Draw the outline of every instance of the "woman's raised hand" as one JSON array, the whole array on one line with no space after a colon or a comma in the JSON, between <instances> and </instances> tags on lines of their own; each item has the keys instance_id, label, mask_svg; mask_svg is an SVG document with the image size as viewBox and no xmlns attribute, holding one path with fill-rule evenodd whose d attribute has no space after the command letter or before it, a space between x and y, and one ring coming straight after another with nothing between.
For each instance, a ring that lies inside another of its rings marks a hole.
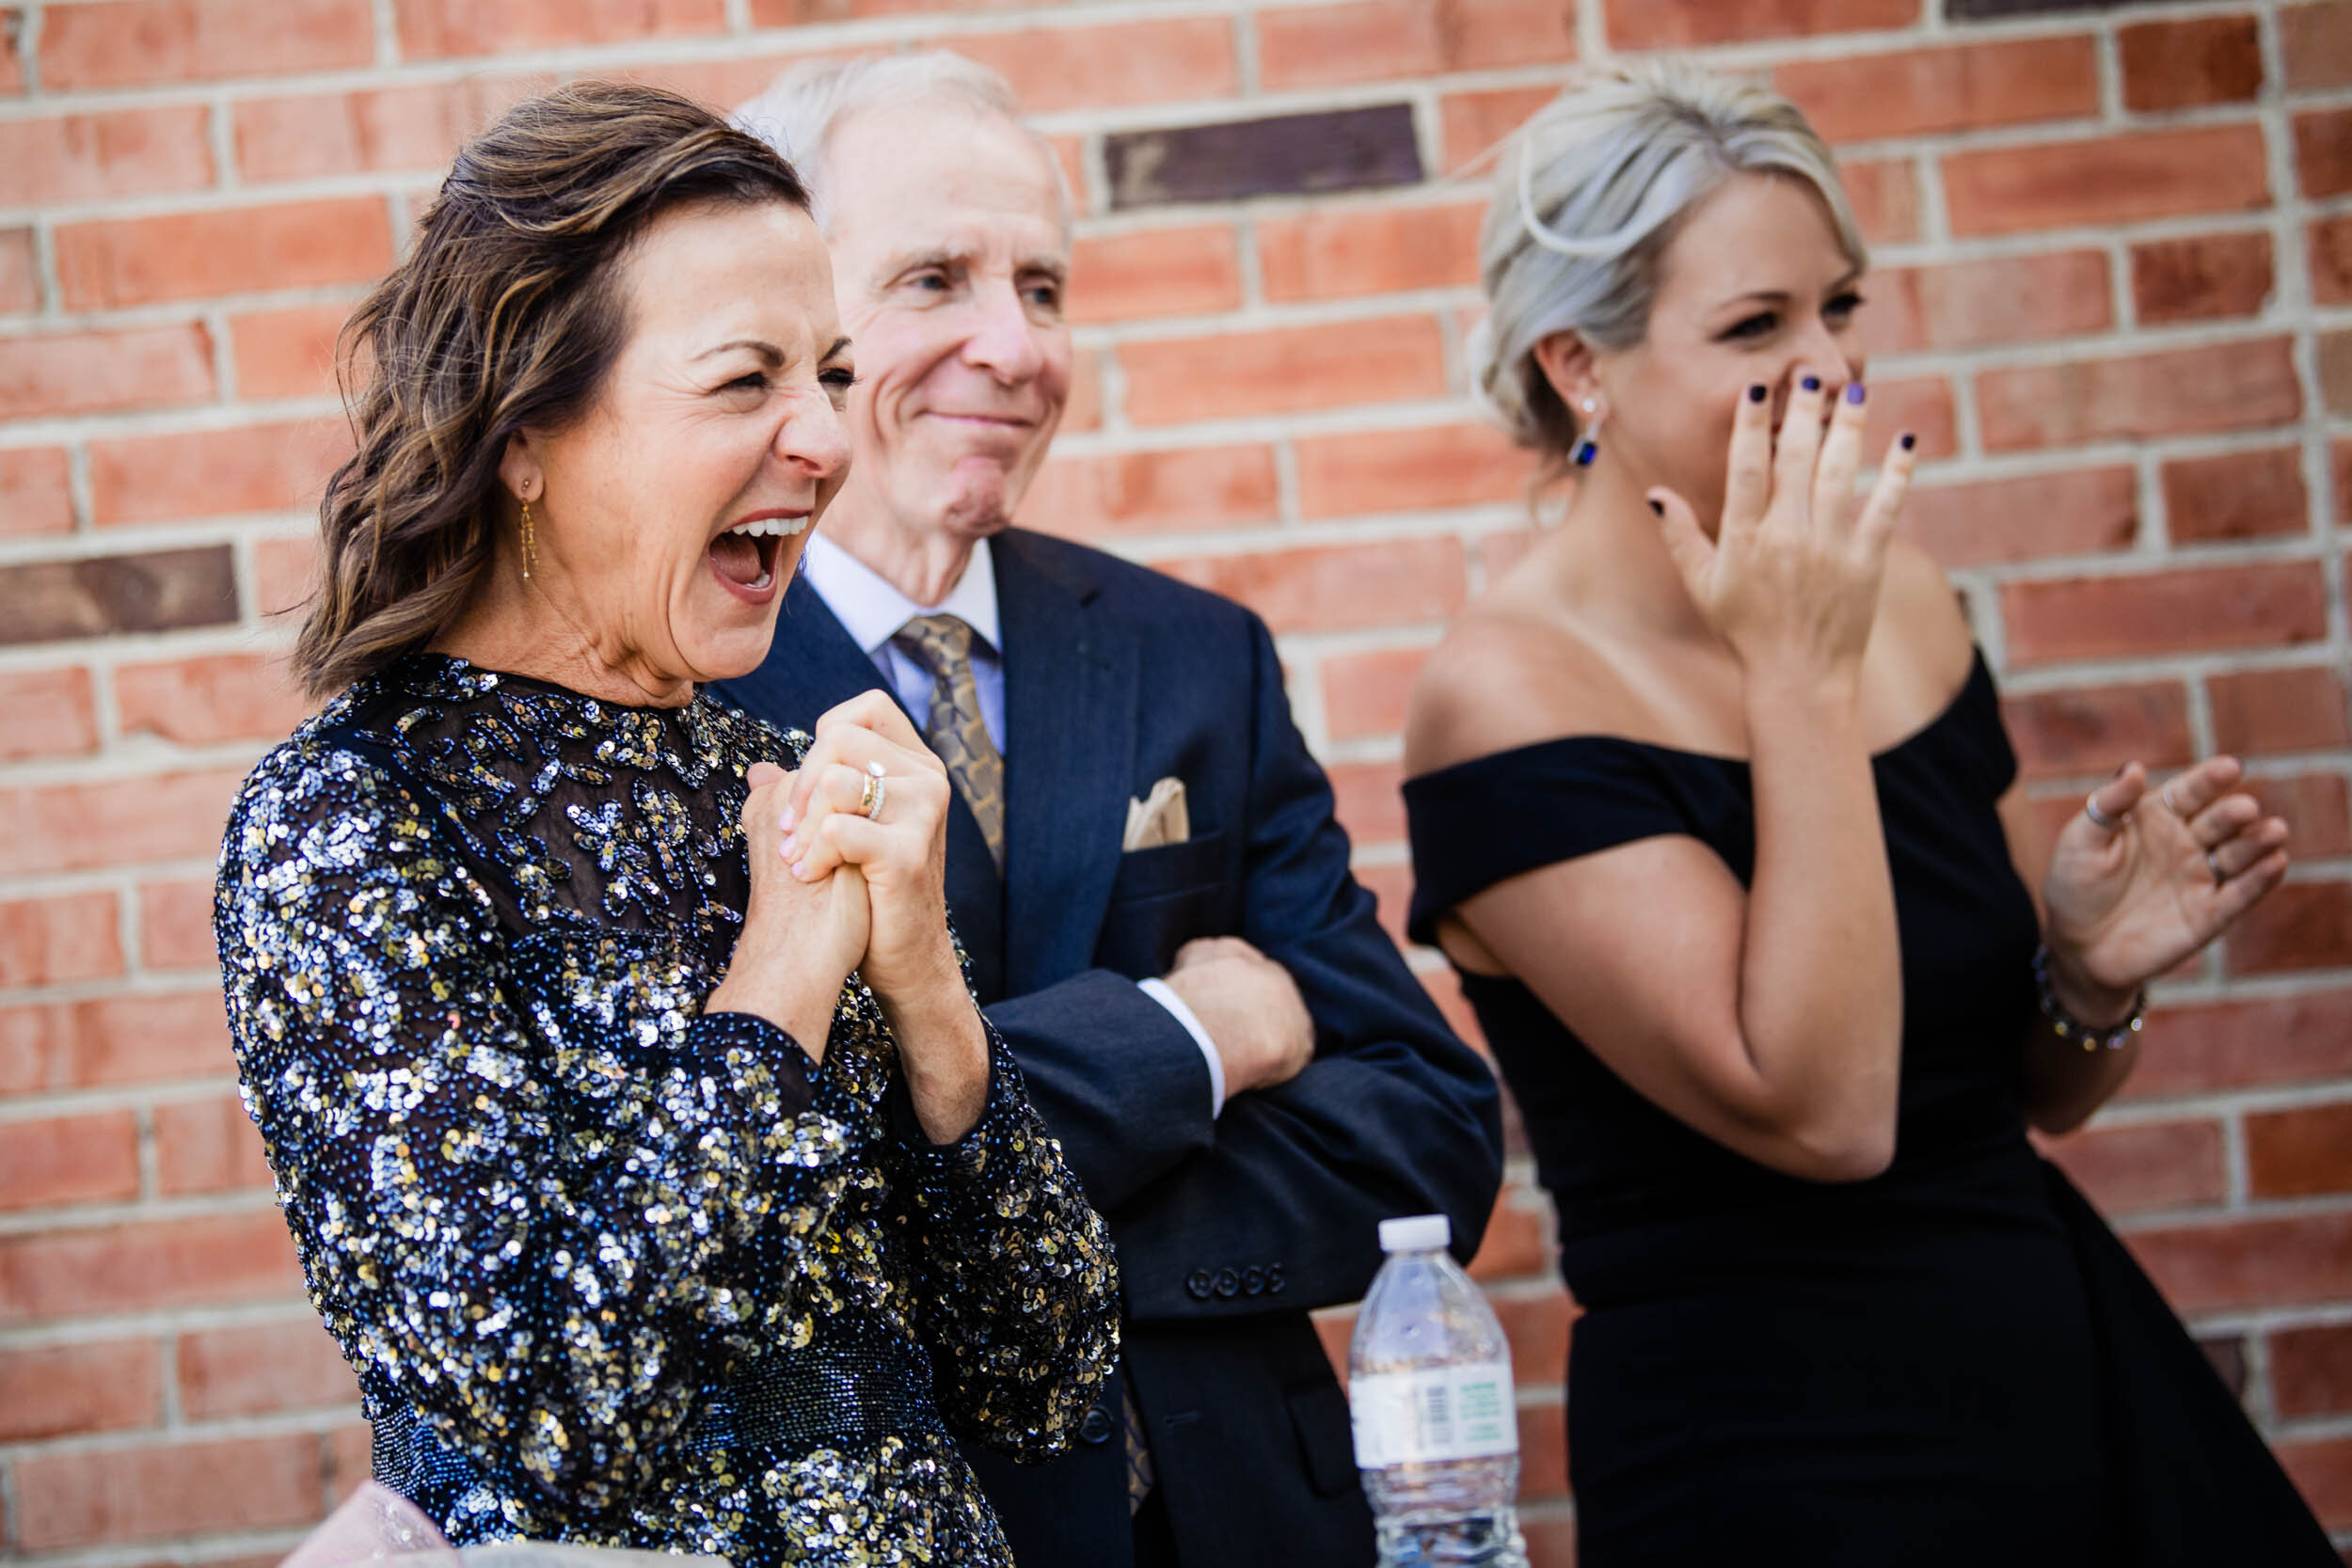
<instances>
[{"instance_id":1,"label":"woman's raised hand","mask_svg":"<svg viewBox=\"0 0 2352 1568\"><path fill-rule=\"evenodd\" d=\"M1749 387L1736 409L1720 529L1710 542L1685 499L1661 486L1647 493L1661 522L1665 544L1699 611L1746 667L1794 656L1848 674L1857 666L1872 627L1887 547L1915 466L1911 436L1893 444L1867 500L1853 497L1867 414L1861 383L1851 384L1833 413L1823 405L1832 394L1818 375L1799 371L1775 444L1769 388Z\"/></svg>"},{"instance_id":2,"label":"woman's raised hand","mask_svg":"<svg viewBox=\"0 0 2352 1568\"><path fill-rule=\"evenodd\" d=\"M793 875L779 848L784 836L780 824L789 799L794 774L765 761L746 770L748 792L740 816L747 839L750 880L744 919L725 980L706 1002L706 1011L737 1011L765 1017L792 1036L811 1056L820 1060L843 984L867 946L869 924L868 897L859 873L853 867L823 880L804 880Z\"/></svg>"},{"instance_id":3,"label":"woman's raised hand","mask_svg":"<svg viewBox=\"0 0 2352 1568\"><path fill-rule=\"evenodd\" d=\"M2287 823L2265 813L2253 796L2236 788L2243 771L2235 759L2218 755L2185 770L2153 791L2139 764L2133 763L2090 796L2090 808L2076 813L2057 838L2043 890L2047 942L2060 971L2123 998L2203 947L2278 885L2287 869Z\"/></svg>"}]
</instances>

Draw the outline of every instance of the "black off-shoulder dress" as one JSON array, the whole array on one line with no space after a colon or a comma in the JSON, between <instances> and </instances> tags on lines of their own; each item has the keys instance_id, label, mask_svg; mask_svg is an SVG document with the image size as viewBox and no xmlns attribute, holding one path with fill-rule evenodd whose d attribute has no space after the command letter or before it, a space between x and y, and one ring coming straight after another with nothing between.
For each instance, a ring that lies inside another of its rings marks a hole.
<instances>
[{"instance_id":1,"label":"black off-shoulder dress","mask_svg":"<svg viewBox=\"0 0 2352 1568\"><path fill-rule=\"evenodd\" d=\"M739 1567L1011 1561L957 1439L1035 1460L1066 1445L1117 1358L1116 1273L1107 1234L1029 1105L1017 1066L992 1034L992 1079L981 1120L953 1146L924 1138L875 999L853 979L834 1020L821 1065L766 1020L702 1009L730 960L749 883L739 815L753 761L796 762L806 743L700 697L679 709L631 709L439 657L414 656L338 699L261 763L237 798L224 845L215 911L234 1051L314 1301L358 1374L380 1479L423 1506L459 1544L519 1536L725 1555Z\"/></svg>"},{"instance_id":2,"label":"black off-shoulder dress","mask_svg":"<svg viewBox=\"0 0 2352 1568\"><path fill-rule=\"evenodd\" d=\"M2339 1559L2217 1376L2129 1255L2074 1188L2026 1143L2021 1109L2021 1046L2034 1019L2035 909L2012 869L1994 805L2016 773L1990 675L1979 658L1959 697L1926 728L1872 760L1899 924L1904 1010L1897 1156L1887 1173L1860 1184L1809 1184L1754 1163L1696 1132L1633 1091L1516 979L1461 976L1519 1109L1559 1217L1563 1275L1585 1311L1572 1337L1566 1420L1582 1568L1724 1563L2087 1568L2099 1564L2336 1565ZM1513 875L1647 837L1680 833L1709 847L1745 883L1756 847L1750 778L1745 762L1606 736L1571 736L1491 754L1406 784L1416 879L1410 930L1428 942L1441 912Z\"/></svg>"}]
</instances>

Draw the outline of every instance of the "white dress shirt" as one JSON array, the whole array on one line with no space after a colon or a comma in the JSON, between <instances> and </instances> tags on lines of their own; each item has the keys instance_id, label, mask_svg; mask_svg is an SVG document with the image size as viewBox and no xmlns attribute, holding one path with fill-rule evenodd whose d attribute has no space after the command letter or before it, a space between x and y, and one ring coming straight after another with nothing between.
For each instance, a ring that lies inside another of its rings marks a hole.
<instances>
[{"instance_id":1,"label":"white dress shirt","mask_svg":"<svg viewBox=\"0 0 2352 1568\"><path fill-rule=\"evenodd\" d=\"M921 606L819 531L812 535L803 553L803 569L815 591L872 661L918 724L928 713L934 678L928 668L892 640L910 619L934 613L953 614L972 628L971 660L983 723L1002 756L1006 752L1003 662L998 605L989 540L977 541L961 578L939 605ZM1199 1018L1162 979L1139 981L1139 988L1170 1013L1186 1030L1202 1053L1210 1077L1213 1117L1221 1111L1226 1095L1222 1059Z\"/></svg>"}]
</instances>

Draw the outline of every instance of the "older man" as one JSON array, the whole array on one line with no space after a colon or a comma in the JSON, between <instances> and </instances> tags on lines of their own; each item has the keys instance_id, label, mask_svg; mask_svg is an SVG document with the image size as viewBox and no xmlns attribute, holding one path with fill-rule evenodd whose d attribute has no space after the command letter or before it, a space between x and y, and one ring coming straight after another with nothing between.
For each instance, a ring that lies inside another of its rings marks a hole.
<instances>
[{"instance_id":1,"label":"older man","mask_svg":"<svg viewBox=\"0 0 2352 1568\"><path fill-rule=\"evenodd\" d=\"M1072 388L1072 344L1062 308L1070 245L1067 198L1056 163L993 73L951 55L859 61L789 73L740 115L801 166L816 193L860 380L849 406L855 463L789 594L767 666L724 694L770 721L804 726L833 702L880 685L901 699L956 779L947 893L985 1010L1024 1064L1034 1098L1118 1242L1127 1321L1122 1371L1069 1457L1026 1472L975 1456L1021 1563L1035 1568L1181 1562L1190 1568L1360 1566L1373 1550L1343 1401L1307 1311L1359 1296L1376 1266L1378 1218L1444 1211L1464 1255L1476 1244L1500 1179L1497 1094L1482 1062L1451 1035L1375 921L1373 900L1352 879L1328 785L1293 725L1267 629L1241 607L1094 550L1009 526L1045 453Z\"/></svg>"}]
</instances>

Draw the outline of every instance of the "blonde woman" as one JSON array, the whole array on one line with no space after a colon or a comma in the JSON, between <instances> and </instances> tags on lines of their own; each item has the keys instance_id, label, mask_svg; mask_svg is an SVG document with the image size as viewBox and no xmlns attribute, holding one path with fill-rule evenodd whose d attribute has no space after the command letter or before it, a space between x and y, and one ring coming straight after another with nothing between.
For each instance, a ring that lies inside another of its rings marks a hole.
<instances>
[{"instance_id":1,"label":"blonde woman","mask_svg":"<svg viewBox=\"0 0 2352 1568\"><path fill-rule=\"evenodd\" d=\"M1458 620L1416 689L1406 740L1416 934L1451 957L1519 1105L1560 1219L1563 1273L1585 1312L1572 1338L1567 1418L1582 1568L1740 1562L1852 1564L2334 1563L2328 1542L2177 1321L2095 1214L2025 1138L2081 1123L2130 1072L2144 985L2204 945L2280 881L2285 835L2217 757L2154 786L2135 764L2098 789L2051 847L2033 830L1989 675L1948 585L1926 556L1895 537L1914 439L1864 450L1866 255L1826 149L1791 104L1762 89L1661 66L1595 77L1537 114L1504 157L1482 239L1490 330L1483 381L1520 441L1577 476L1565 520Z\"/></svg>"}]
</instances>

